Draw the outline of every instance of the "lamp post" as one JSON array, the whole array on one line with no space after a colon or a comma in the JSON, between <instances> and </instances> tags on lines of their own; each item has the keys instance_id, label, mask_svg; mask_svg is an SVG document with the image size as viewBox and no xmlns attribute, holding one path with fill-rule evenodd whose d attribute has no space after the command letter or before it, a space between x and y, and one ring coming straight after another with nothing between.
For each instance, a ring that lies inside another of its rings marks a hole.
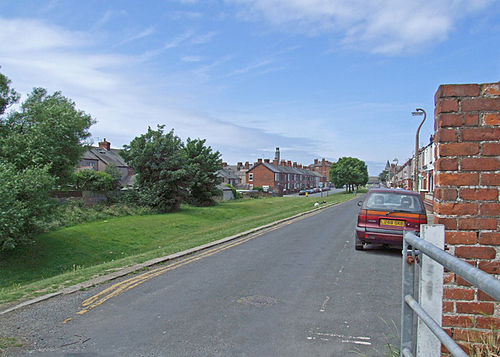
<instances>
[{"instance_id":1,"label":"lamp post","mask_svg":"<svg viewBox=\"0 0 500 357\"><path fill-rule=\"evenodd\" d=\"M417 108L412 114L414 116L423 116L424 117L417 130L416 135L415 155L414 164L414 188L413 186L414 191L418 192L418 162L419 140L419 132L426 118L426 114L425 110L421 108Z\"/></svg>"}]
</instances>

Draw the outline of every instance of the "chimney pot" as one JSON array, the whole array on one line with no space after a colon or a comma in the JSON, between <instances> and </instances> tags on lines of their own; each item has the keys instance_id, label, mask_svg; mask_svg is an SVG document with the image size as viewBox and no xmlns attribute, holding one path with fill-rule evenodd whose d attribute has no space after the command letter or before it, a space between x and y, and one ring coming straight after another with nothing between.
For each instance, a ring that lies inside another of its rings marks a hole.
<instances>
[{"instance_id":1,"label":"chimney pot","mask_svg":"<svg viewBox=\"0 0 500 357\"><path fill-rule=\"evenodd\" d=\"M249 169L249 162L247 162L249 161L245 162L244 168L247 169Z\"/></svg>"},{"instance_id":2,"label":"chimney pot","mask_svg":"<svg viewBox=\"0 0 500 357\"><path fill-rule=\"evenodd\" d=\"M285 160L281 160L280 165L282 166L286 166L286 161Z\"/></svg>"},{"instance_id":3,"label":"chimney pot","mask_svg":"<svg viewBox=\"0 0 500 357\"><path fill-rule=\"evenodd\" d=\"M314 164L317 165L318 163L318 159L314 159Z\"/></svg>"},{"instance_id":4,"label":"chimney pot","mask_svg":"<svg viewBox=\"0 0 500 357\"><path fill-rule=\"evenodd\" d=\"M292 166L292 162L290 161L291 160L287 161L287 166L291 167Z\"/></svg>"},{"instance_id":5,"label":"chimney pot","mask_svg":"<svg viewBox=\"0 0 500 357\"><path fill-rule=\"evenodd\" d=\"M264 159L265 164L266 163L270 163L270 159Z\"/></svg>"},{"instance_id":6,"label":"chimney pot","mask_svg":"<svg viewBox=\"0 0 500 357\"><path fill-rule=\"evenodd\" d=\"M294 162L293 165L294 168L298 167L297 166L297 162Z\"/></svg>"},{"instance_id":7,"label":"chimney pot","mask_svg":"<svg viewBox=\"0 0 500 357\"><path fill-rule=\"evenodd\" d=\"M106 138L104 138L103 141L98 143L99 147L100 148L105 149L109 151L110 149L110 142L106 141Z\"/></svg>"},{"instance_id":8,"label":"chimney pot","mask_svg":"<svg viewBox=\"0 0 500 357\"><path fill-rule=\"evenodd\" d=\"M258 163L262 163L262 158L258 158Z\"/></svg>"}]
</instances>

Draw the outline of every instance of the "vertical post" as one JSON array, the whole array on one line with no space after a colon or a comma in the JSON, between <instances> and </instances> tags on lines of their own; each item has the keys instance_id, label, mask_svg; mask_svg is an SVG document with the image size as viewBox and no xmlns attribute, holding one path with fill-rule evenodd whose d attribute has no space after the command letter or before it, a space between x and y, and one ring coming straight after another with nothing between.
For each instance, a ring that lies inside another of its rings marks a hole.
<instances>
[{"instance_id":1,"label":"vertical post","mask_svg":"<svg viewBox=\"0 0 500 357\"><path fill-rule=\"evenodd\" d=\"M442 324L443 277L444 273L443 266L425 254L421 254L422 267L421 267L419 283L419 304L433 319L440 327ZM431 330L418 318L417 337L417 356L437 357L441 356L441 343ZM421 225L421 238L430 243L443 250L444 248L444 225Z\"/></svg>"},{"instance_id":2,"label":"vertical post","mask_svg":"<svg viewBox=\"0 0 500 357\"><path fill-rule=\"evenodd\" d=\"M407 349L413 353L414 352L413 345L413 310L409 307L405 301L405 296L407 295L414 296L414 263L408 255L408 245L404 236L408 232L404 232L403 238L402 263L402 282L401 327L401 351Z\"/></svg>"}]
</instances>

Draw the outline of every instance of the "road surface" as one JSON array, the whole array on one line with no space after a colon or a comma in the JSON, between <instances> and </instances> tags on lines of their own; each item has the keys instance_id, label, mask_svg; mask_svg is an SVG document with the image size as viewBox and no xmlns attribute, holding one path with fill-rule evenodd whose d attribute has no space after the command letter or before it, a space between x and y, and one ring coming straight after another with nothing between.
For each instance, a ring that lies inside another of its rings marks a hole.
<instances>
[{"instance_id":1,"label":"road surface","mask_svg":"<svg viewBox=\"0 0 500 357\"><path fill-rule=\"evenodd\" d=\"M353 238L358 199L326 209L306 218L191 256L92 289L53 299L0 316L0 334L21 337L25 346L8 355L51 356L347 356L389 356L388 344L398 345L400 310L400 251L375 249L355 252Z\"/></svg>"}]
</instances>

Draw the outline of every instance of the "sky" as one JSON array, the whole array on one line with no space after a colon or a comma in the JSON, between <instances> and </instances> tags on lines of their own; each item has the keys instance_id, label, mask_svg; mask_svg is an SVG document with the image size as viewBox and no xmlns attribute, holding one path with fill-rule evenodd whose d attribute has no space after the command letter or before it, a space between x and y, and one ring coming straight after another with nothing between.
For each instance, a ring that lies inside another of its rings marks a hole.
<instances>
[{"instance_id":1,"label":"sky","mask_svg":"<svg viewBox=\"0 0 500 357\"><path fill-rule=\"evenodd\" d=\"M428 144L434 125L434 95L440 84L496 82L500 80L500 0L146 0L141 1L123 0L0 0L0 72L7 76L24 100L34 87L47 88L49 92L59 91L97 121L90 129L94 143L106 138L114 148L120 148L152 127L163 125L182 138L202 138L230 164L274 157L275 148L280 147L281 158L307 165L317 158L335 161L344 156L356 157L367 162L370 175L379 175L388 160L403 163L414 154L416 131L422 118L410 115L417 108L423 108L428 114L420 132L420 146Z\"/></svg>"}]
</instances>

